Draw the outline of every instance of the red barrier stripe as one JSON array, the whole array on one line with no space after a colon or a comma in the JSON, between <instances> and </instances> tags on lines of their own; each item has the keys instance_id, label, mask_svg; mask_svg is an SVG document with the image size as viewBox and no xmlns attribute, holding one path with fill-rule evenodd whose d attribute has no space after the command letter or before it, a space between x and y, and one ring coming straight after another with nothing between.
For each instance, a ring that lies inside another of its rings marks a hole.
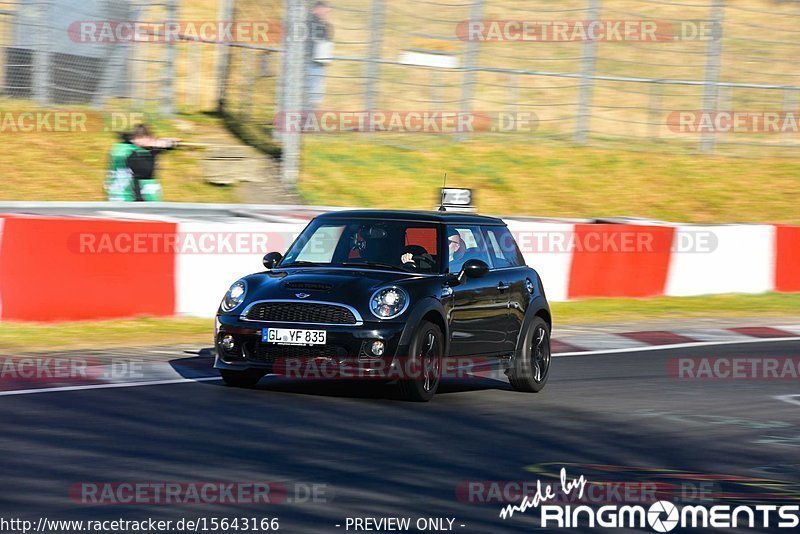
<instances>
[{"instance_id":1,"label":"red barrier stripe","mask_svg":"<svg viewBox=\"0 0 800 534\"><path fill-rule=\"evenodd\" d=\"M568 298L611 297L643 297L664 295L675 229L671 227L659 227L624 225L584 225L575 226L575 244L569 282Z\"/></svg>"},{"instance_id":2,"label":"red barrier stripe","mask_svg":"<svg viewBox=\"0 0 800 534\"><path fill-rule=\"evenodd\" d=\"M142 315L163 316L173 315L175 310L175 254L160 251L147 251L136 253L118 251L94 253L81 247L79 239L87 234L97 235L175 235L178 226L171 223L25 217L10 217L5 219L2 243L0 247L0 294L2 298L2 319L25 321L73 321L133 317Z\"/></svg>"},{"instance_id":3,"label":"red barrier stripe","mask_svg":"<svg viewBox=\"0 0 800 534\"><path fill-rule=\"evenodd\" d=\"M776 266L775 289L779 292L800 292L800 227L794 226L778 226L776 229Z\"/></svg>"},{"instance_id":4,"label":"red barrier stripe","mask_svg":"<svg viewBox=\"0 0 800 534\"><path fill-rule=\"evenodd\" d=\"M741 327L737 328L731 328L730 331L749 336L759 338L777 338L796 337L800 337L791 332L769 327Z\"/></svg>"},{"instance_id":5,"label":"red barrier stripe","mask_svg":"<svg viewBox=\"0 0 800 534\"><path fill-rule=\"evenodd\" d=\"M675 333L666 331L643 331L618 334L624 337L650 345L656 346L661 345L670 345L696 342L697 340Z\"/></svg>"}]
</instances>

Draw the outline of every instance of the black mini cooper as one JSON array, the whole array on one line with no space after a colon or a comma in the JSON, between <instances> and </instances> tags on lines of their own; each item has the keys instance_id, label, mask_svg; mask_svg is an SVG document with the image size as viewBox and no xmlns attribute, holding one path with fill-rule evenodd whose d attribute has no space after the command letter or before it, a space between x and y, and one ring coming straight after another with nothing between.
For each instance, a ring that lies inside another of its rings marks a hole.
<instances>
[{"instance_id":1,"label":"black mini cooper","mask_svg":"<svg viewBox=\"0 0 800 534\"><path fill-rule=\"evenodd\" d=\"M550 345L551 315L539 275L527 266L512 234L501 219L460 213L393 211L346 211L323 214L312 221L284 256L271 252L263 259L267 272L250 275L234 283L223 299L216 319L216 366L227 385L251 388L266 374L336 378L375 378L397 383L404 398L423 402L432 399L449 362L478 360L502 365L514 389L538 393L548 381L551 356Z\"/></svg>"}]
</instances>

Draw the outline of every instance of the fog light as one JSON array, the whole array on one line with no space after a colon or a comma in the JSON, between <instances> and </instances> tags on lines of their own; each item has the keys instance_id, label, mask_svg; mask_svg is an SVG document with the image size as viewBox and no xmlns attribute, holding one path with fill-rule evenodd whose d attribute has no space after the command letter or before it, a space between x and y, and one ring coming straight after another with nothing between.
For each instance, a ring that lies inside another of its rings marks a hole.
<instances>
[{"instance_id":1,"label":"fog light","mask_svg":"<svg viewBox=\"0 0 800 534\"><path fill-rule=\"evenodd\" d=\"M232 352L235 347L235 341L232 335L227 335L222 338L221 344L220 342L221 346L226 352Z\"/></svg>"},{"instance_id":2,"label":"fog light","mask_svg":"<svg viewBox=\"0 0 800 534\"><path fill-rule=\"evenodd\" d=\"M375 341L371 346L371 351L374 356L381 357L385 352L385 343L381 341Z\"/></svg>"}]
</instances>

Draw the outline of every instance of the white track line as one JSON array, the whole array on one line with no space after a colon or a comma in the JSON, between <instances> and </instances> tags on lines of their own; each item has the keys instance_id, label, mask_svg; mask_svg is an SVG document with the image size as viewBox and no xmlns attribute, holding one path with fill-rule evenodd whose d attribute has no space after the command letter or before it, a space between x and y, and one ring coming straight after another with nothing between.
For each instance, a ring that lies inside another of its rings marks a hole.
<instances>
[{"instance_id":1,"label":"white track line","mask_svg":"<svg viewBox=\"0 0 800 534\"><path fill-rule=\"evenodd\" d=\"M791 395L775 396L774 399L799 406L800 406L800 394L793 394Z\"/></svg>"},{"instance_id":2,"label":"white track line","mask_svg":"<svg viewBox=\"0 0 800 534\"><path fill-rule=\"evenodd\" d=\"M562 357L585 356L608 354L617 354L656 351L685 348L745 344L792 341L800 342L800 337L784 337L782 338L759 338L744 340L710 341L704 342L696 342L666 345L658 345L648 346L641 348L626 348L576 352L558 353L551 355L554 357Z\"/></svg>"},{"instance_id":3,"label":"white track line","mask_svg":"<svg viewBox=\"0 0 800 534\"><path fill-rule=\"evenodd\" d=\"M702 342L651 346L640 348L629 348L579 352L553 354L552 357L564 357L587 356L610 354L619 354L657 351L684 348L762 343L794 341L800 343L800 337L786 337L784 338L758 338L750 340L741 340ZM140 387L182 384L220 380L220 377L203 377L205 378L164 380L160 381L103 384L35 389L17 390L0 392L0 397L9 396L78 391ZM796 403L800 405L800 401L788 400L780 398L786 402Z\"/></svg>"},{"instance_id":4,"label":"white track line","mask_svg":"<svg viewBox=\"0 0 800 534\"><path fill-rule=\"evenodd\" d=\"M101 389L108 389L127 388L151 386L182 384L220 380L220 377L204 377L193 379L179 379L143 382L117 383L99 384L48 388L5 391L0 392L0 396L11 396L48 393L77 391Z\"/></svg>"}]
</instances>

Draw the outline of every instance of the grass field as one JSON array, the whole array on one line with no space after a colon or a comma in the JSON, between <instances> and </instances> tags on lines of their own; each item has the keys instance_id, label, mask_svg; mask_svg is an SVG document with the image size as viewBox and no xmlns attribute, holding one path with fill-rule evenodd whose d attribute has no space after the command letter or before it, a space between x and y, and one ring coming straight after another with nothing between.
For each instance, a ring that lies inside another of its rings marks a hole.
<instances>
[{"instance_id":1,"label":"grass field","mask_svg":"<svg viewBox=\"0 0 800 534\"><path fill-rule=\"evenodd\" d=\"M148 346L165 346L185 344L195 344L205 347L211 346L213 337L213 321L208 319L164 318L142 318L134 320L68 323L59 325L20 323L0 323L0 353L29 352L48 350L72 350ZM754 296L728 295L679 298L629 299L602 299L552 304L555 328L572 325L617 322L634 324L643 321L676 318L689 319L693 318L782 317L796 318L800 309L800 295L767 294Z\"/></svg>"},{"instance_id":2,"label":"grass field","mask_svg":"<svg viewBox=\"0 0 800 534\"><path fill-rule=\"evenodd\" d=\"M357 134L343 136L307 136L303 177L299 188L306 200L312 204L393 208L433 208L443 175L447 171L449 186L474 188L478 209L483 212L503 215L520 214L550 217L582 217L633 216L680 222L747 222L800 223L800 211L797 207L800 194L800 159L743 159L630 152L576 147L555 143L534 143L482 140L445 144L419 153L381 144L361 141Z\"/></svg>"}]
</instances>

